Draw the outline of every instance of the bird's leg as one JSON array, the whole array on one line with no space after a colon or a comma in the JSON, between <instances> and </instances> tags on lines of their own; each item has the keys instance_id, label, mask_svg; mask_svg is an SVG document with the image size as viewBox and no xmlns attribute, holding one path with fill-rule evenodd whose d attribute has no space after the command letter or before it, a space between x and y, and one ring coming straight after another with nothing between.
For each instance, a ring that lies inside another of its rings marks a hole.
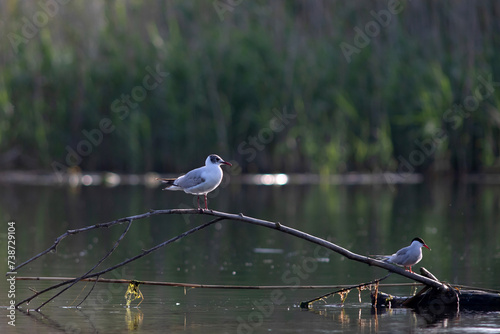
<instances>
[{"instance_id":1,"label":"bird's leg","mask_svg":"<svg viewBox=\"0 0 500 334\"><path fill-rule=\"evenodd\" d=\"M198 209L198 211L201 213L203 213L203 210L200 205L199 200L199 194L197 197Z\"/></svg>"},{"instance_id":2,"label":"bird's leg","mask_svg":"<svg viewBox=\"0 0 500 334\"><path fill-rule=\"evenodd\" d=\"M204 194L205 204L205 209L208 209L207 202L207 194Z\"/></svg>"}]
</instances>

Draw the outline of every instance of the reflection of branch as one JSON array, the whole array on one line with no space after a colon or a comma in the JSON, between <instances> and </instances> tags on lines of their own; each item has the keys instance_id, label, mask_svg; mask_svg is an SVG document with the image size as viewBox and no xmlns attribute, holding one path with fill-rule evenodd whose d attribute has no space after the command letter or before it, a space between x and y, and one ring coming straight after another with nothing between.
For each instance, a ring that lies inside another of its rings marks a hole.
<instances>
[{"instance_id":1,"label":"reflection of branch","mask_svg":"<svg viewBox=\"0 0 500 334\"><path fill-rule=\"evenodd\" d=\"M320 296L308 301L302 302L300 303L300 307L303 308L309 308L310 304L322 299L323 299L335 294L340 293L346 292L356 288L359 288L379 283L381 281L387 278L392 274L388 273L387 275L381 278L373 280L373 281L356 285L353 285L330 293Z\"/></svg>"},{"instance_id":2,"label":"reflection of branch","mask_svg":"<svg viewBox=\"0 0 500 334\"><path fill-rule=\"evenodd\" d=\"M32 326L40 330L44 326L48 327L51 330L48 332L64 332L62 333L71 332L71 328L69 328L67 323L64 325L52 319L52 318L41 312L29 312L29 310L18 309L18 311L22 313L27 316L35 322L35 325Z\"/></svg>"},{"instance_id":3,"label":"reflection of branch","mask_svg":"<svg viewBox=\"0 0 500 334\"><path fill-rule=\"evenodd\" d=\"M58 237L52 246L16 267L14 271L55 249L60 242L67 236L84 232L97 228L108 227L125 222L129 222L129 227L133 220L141 219L156 215L165 214L200 214L214 216L217 218L187 231L180 235L157 245L152 248L122 262L97 273L89 274L94 269L99 265L101 261L92 269L77 279L78 281L85 278L96 277L120 267L144 256L166 245L190 234L198 231L214 223L225 219L239 221L269 228L298 237L336 252L344 256L349 259L385 269L429 286L447 290L446 286L439 282L417 274L408 272L401 268L385 262L357 254L326 240L311 235L296 229L291 228L276 222L272 222L245 216L242 214L233 214L211 210L197 209L171 209L169 210L151 210L147 213L123 218L109 222L85 227L80 229L70 230ZM60 283L43 290L24 300L18 303L16 307L46 292L64 285L77 282L74 280Z\"/></svg>"}]
</instances>

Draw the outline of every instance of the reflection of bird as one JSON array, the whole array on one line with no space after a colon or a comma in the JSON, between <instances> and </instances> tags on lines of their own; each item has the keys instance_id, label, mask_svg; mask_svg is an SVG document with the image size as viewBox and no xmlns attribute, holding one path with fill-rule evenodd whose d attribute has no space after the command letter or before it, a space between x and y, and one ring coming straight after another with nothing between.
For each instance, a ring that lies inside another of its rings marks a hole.
<instances>
[{"instance_id":1,"label":"reflection of bird","mask_svg":"<svg viewBox=\"0 0 500 334\"><path fill-rule=\"evenodd\" d=\"M199 201L199 195L204 195L205 203L205 209L208 209L207 204L207 194L215 189L221 182L223 177L223 173L220 167L221 164L232 166L232 164L223 160L218 155L212 154L207 157L205 162L205 166L190 171L184 175L177 178L163 178L157 179L168 185L162 190L182 190L186 193L198 195L198 208L200 208Z\"/></svg>"},{"instance_id":2,"label":"reflection of bird","mask_svg":"<svg viewBox=\"0 0 500 334\"><path fill-rule=\"evenodd\" d=\"M430 250L430 249L425 243L423 239L417 237L412 240L411 245L403 248L397 251L396 253L389 256L378 255L376 258L399 265L403 265L407 271L409 266L409 272L412 272L411 267L421 261L422 257L422 247L424 247Z\"/></svg>"}]
</instances>

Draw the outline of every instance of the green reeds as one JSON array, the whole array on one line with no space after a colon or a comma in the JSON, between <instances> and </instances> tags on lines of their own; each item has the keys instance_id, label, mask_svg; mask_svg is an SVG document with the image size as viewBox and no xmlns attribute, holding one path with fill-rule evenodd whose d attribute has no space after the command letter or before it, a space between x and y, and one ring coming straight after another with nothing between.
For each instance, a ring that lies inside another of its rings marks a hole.
<instances>
[{"instance_id":1,"label":"green reeds","mask_svg":"<svg viewBox=\"0 0 500 334\"><path fill-rule=\"evenodd\" d=\"M450 7L440 2L408 3L392 15L386 2L363 1L353 4L298 1L282 3L244 2L221 14L214 7L212 2L152 1L147 3L95 1L89 4L70 2L48 10L40 4L6 1L0 5L4 34L0 72L0 169L23 168L53 169L53 161L70 167L66 158L71 150L82 153L72 163L85 170L95 169L131 172L183 170L198 165L202 156L215 152L241 162L245 171L321 172L370 171L392 170L473 172L498 167L500 152L499 90L500 70L498 63L500 48L498 17L500 6L495 1L465 2ZM281 127L273 127L274 118L285 109L296 116ZM99 130L102 119L110 119L113 130L106 133ZM102 140L96 135L93 143L85 134L95 129L102 132ZM357 51L346 56L341 47L342 42L348 44ZM164 74L153 88L156 70ZM82 141L91 143L86 151Z\"/></svg>"}]
</instances>

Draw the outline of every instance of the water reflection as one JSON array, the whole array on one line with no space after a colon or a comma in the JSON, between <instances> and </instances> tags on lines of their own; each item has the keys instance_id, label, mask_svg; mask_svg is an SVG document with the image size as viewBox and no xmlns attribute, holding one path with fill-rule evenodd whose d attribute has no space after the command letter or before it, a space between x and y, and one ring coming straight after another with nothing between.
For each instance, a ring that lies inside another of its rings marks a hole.
<instances>
[{"instance_id":1,"label":"water reflection","mask_svg":"<svg viewBox=\"0 0 500 334\"><path fill-rule=\"evenodd\" d=\"M134 331L139 329L141 326L143 322L144 317L144 313L139 309L137 308L133 309L127 308L126 311L125 321L127 325L127 329L130 331Z\"/></svg>"},{"instance_id":2,"label":"water reflection","mask_svg":"<svg viewBox=\"0 0 500 334\"><path fill-rule=\"evenodd\" d=\"M439 328L440 332L453 332L466 330L481 333L492 332L499 324L499 313L448 313L437 316L405 309L373 309L369 303L359 303L347 300L343 305L336 300L330 300L327 304L304 310L289 304L269 306L260 302L266 298L265 294L257 292L209 292L198 289L188 292L186 296L177 289L173 290L145 289L146 296L151 295L156 297L147 298L141 308L128 308L113 298L109 303L97 304L93 302L79 309L50 306L43 313L19 311L17 329L23 331L30 329L39 333L48 333L59 331L72 333L133 331L141 333L154 332L175 332L186 331L200 333L212 332L243 333L269 331L286 333L293 332L317 332L341 330L345 332L408 332ZM294 299L293 294L286 293L285 299L289 301Z\"/></svg>"},{"instance_id":3,"label":"water reflection","mask_svg":"<svg viewBox=\"0 0 500 334\"><path fill-rule=\"evenodd\" d=\"M255 174L257 175L252 175L245 178L243 179L252 184L259 185L284 185L288 183L289 179L288 175L284 174Z\"/></svg>"}]
</instances>

